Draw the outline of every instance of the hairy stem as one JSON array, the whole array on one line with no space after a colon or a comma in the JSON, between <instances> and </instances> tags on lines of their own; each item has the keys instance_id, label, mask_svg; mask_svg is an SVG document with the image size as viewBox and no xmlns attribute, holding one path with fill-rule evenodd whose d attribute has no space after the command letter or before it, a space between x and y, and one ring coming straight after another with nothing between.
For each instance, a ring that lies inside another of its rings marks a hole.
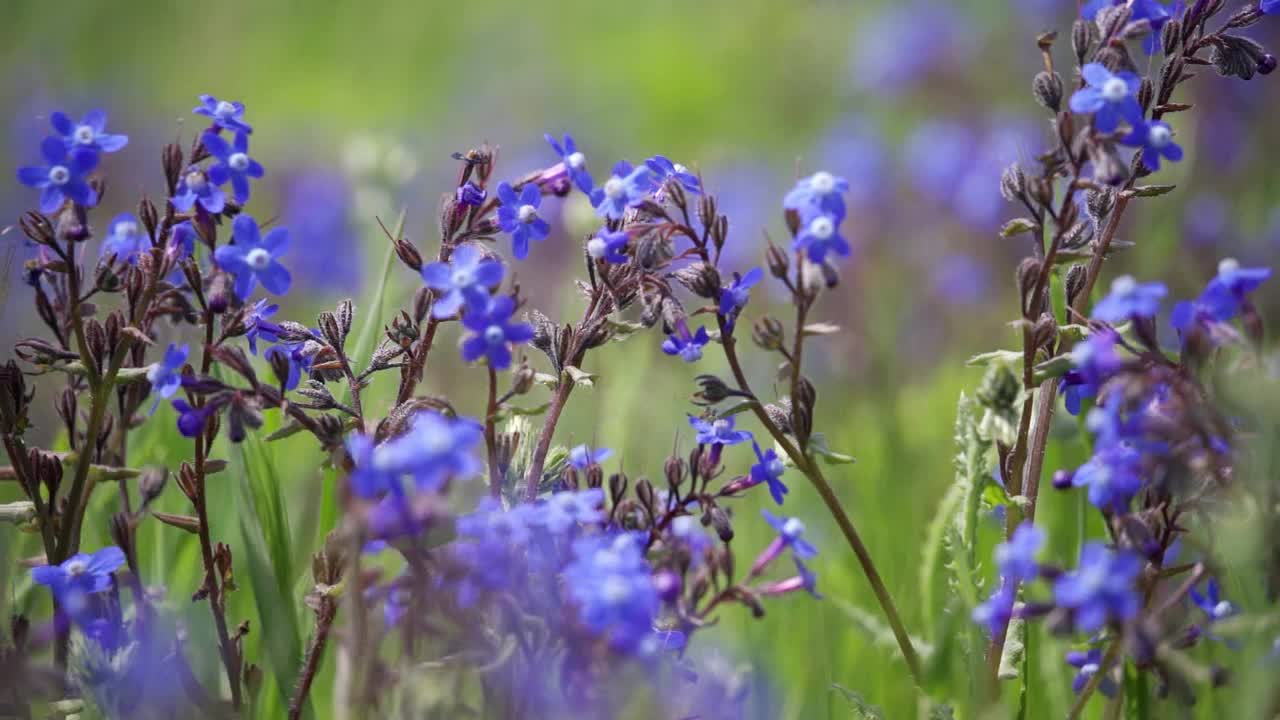
<instances>
[{"instance_id":1,"label":"hairy stem","mask_svg":"<svg viewBox=\"0 0 1280 720\"><path fill-rule=\"evenodd\" d=\"M316 632L306 652L303 667L291 698L288 713L289 720L298 720L301 716L310 690L323 658L331 628L337 612L337 605L330 597L322 597L320 601L320 607L317 614Z\"/></svg>"},{"instance_id":2,"label":"hairy stem","mask_svg":"<svg viewBox=\"0 0 1280 720\"><path fill-rule=\"evenodd\" d=\"M495 499L500 499L502 491L502 478L498 465L498 455L495 424L498 410L497 389L497 373L491 365L488 369L488 397L484 428L484 436L486 444L490 495Z\"/></svg>"}]
</instances>

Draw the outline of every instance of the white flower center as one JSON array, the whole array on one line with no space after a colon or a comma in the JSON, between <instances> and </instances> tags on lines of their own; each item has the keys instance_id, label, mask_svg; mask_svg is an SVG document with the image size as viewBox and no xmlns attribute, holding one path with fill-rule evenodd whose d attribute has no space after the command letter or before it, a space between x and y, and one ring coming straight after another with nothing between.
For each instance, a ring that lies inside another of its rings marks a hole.
<instances>
[{"instance_id":1,"label":"white flower center","mask_svg":"<svg viewBox=\"0 0 1280 720\"><path fill-rule=\"evenodd\" d=\"M1148 141L1151 146L1157 148L1162 148L1166 146L1171 142L1172 134L1170 130L1167 126L1161 124L1159 125L1153 125L1149 128L1148 135Z\"/></svg>"},{"instance_id":2,"label":"white flower center","mask_svg":"<svg viewBox=\"0 0 1280 720\"><path fill-rule=\"evenodd\" d=\"M567 164L573 169L581 168L585 163L585 155L581 152L572 152L566 159Z\"/></svg>"},{"instance_id":3,"label":"white flower center","mask_svg":"<svg viewBox=\"0 0 1280 720\"><path fill-rule=\"evenodd\" d=\"M1114 76L1105 81L1101 88L1101 95L1107 102L1114 103L1123 100L1129 93L1127 84L1123 79Z\"/></svg>"},{"instance_id":4,"label":"white flower center","mask_svg":"<svg viewBox=\"0 0 1280 720\"><path fill-rule=\"evenodd\" d=\"M250 164L249 156L246 153L238 152L231 155L228 159L228 164L234 171L243 172L247 170Z\"/></svg>"},{"instance_id":5,"label":"white flower center","mask_svg":"<svg viewBox=\"0 0 1280 720\"><path fill-rule=\"evenodd\" d=\"M451 283L456 287L460 288L472 285L475 281L474 275L469 269L455 269L451 276Z\"/></svg>"},{"instance_id":6,"label":"white flower center","mask_svg":"<svg viewBox=\"0 0 1280 720\"><path fill-rule=\"evenodd\" d=\"M607 246L605 241L601 238L597 237L593 237L587 244L586 248L589 255L593 258L599 259L605 255Z\"/></svg>"},{"instance_id":7,"label":"white flower center","mask_svg":"<svg viewBox=\"0 0 1280 720\"><path fill-rule=\"evenodd\" d=\"M672 521L672 529L675 534L681 536L687 535L695 530L695 520L690 516L681 516Z\"/></svg>"},{"instance_id":8,"label":"white flower center","mask_svg":"<svg viewBox=\"0 0 1280 720\"><path fill-rule=\"evenodd\" d=\"M490 345L497 345L505 342L505 333L502 327L498 325L490 325L484 332L485 341Z\"/></svg>"},{"instance_id":9,"label":"white flower center","mask_svg":"<svg viewBox=\"0 0 1280 720\"><path fill-rule=\"evenodd\" d=\"M189 189L196 192L203 190L207 183L204 174L199 171L190 171L186 177L186 183Z\"/></svg>"},{"instance_id":10,"label":"white flower center","mask_svg":"<svg viewBox=\"0 0 1280 720\"><path fill-rule=\"evenodd\" d=\"M122 221L115 226L115 230L116 234L126 236L132 236L138 233L138 227L136 223L129 221Z\"/></svg>"},{"instance_id":11,"label":"white flower center","mask_svg":"<svg viewBox=\"0 0 1280 720\"><path fill-rule=\"evenodd\" d=\"M1114 280L1112 286L1112 293L1119 295L1127 295L1133 292L1137 287L1137 281L1130 275L1122 275Z\"/></svg>"},{"instance_id":12,"label":"white flower center","mask_svg":"<svg viewBox=\"0 0 1280 720\"><path fill-rule=\"evenodd\" d=\"M731 428L730 422L725 419L719 419L713 422L713 430L716 435L721 435L729 431Z\"/></svg>"},{"instance_id":13,"label":"white flower center","mask_svg":"<svg viewBox=\"0 0 1280 720\"><path fill-rule=\"evenodd\" d=\"M1225 600L1218 603L1213 609L1213 617L1217 619L1221 619L1229 616L1234 613L1234 606L1228 601Z\"/></svg>"},{"instance_id":14,"label":"white flower center","mask_svg":"<svg viewBox=\"0 0 1280 720\"><path fill-rule=\"evenodd\" d=\"M87 565L83 560L74 560L67 563L64 568L68 575L77 576L85 572Z\"/></svg>"},{"instance_id":15,"label":"white flower center","mask_svg":"<svg viewBox=\"0 0 1280 720\"><path fill-rule=\"evenodd\" d=\"M1238 260L1231 258L1225 258L1219 262L1218 271L1219 275L1227 275L1236 272L1240 266Z\"/></svg>"},{"instance_id":16,"label":"white flower center","mask_svg":"<svg viewBox=\"0 0 1280 720\"><path fill-rule=\"evenodd\" d=\"M64 166L59 165L51 167L48 173L48 180L55 185L62 185L66 183L70 180L70 171Z\"/></svg>"},{"instance_id":17,"label":"white flower center","mask_svg":"<svg viewBox=\"0 0 1280 720\"><path fill-rule=\"evenodd\" d=\"M684 174L688 173L688 168L680 163L673 163L673 171L680 174Z\"/></svg>"},{"instance_id":18,"label":"white flower center","mask_svg":"<svg viewBox=\"0 0 1280 720\"><path fill-rule=\"evenodd\" d=\"M616 177L612 177L604 184L604 193L609 199L616 200L620 199L625 196L625 185L622 179Z\"/></svg>"},{"instance_id":19,"label":"white flower center","mask_svg":"<svg viewBox=\"0 0 1280 720\"><path fill-rule=\"evenodd\" d=\"M215 115L223 119L227 119L233 117L236 112L236 108L231 102L225 101L219 101L216 106L215 111Z\"/></svg>"},{"instance_id":20,"label":"white flower center","mask_svg":"<svg viewBox=\"0 0 1280 720\"><path fill-rule=\"evenodd\" d=\"M1087 663L1081 667L1081 674L1087 676L1091 676L1097 673L1100 668L1098 663Z\"/></svg>"},{"instance_id":21,"label":"white flower center","mask_svg":"<svg viewBox=\"0 0 1280 720\"><path fill-rule=\"evenodd\" d=\"M785 470L785 464L779 459L775 459L767 464L767 470L770 475L776 477L782 475Z\"/></svg>"},{"instance_id":22,"label":"white flower center","mask_svg":"<svg viewBox=\"0 0 1280 720\"><path fill-rule=\"evenodd\" d=\"M270 264L272 259L270 254L265 248L254 248L247 253L245 259L250 268L256 271L265 270Z\"/></svg>"},{"instance_id":23,"label":"white flower center","mask_svg":"<svg viewBox=\"0 0 1280 720\"><path fill-rule=\"evenodd\" d=\"M537 218L537 209L532 205L522 205L518 210L518 217L520 222L525 223L529 223Z\"/></svg>"},{"instance_id":24,"label":"white flower center","mask_svg":"<svg viewBox=\"0 0 1280 720\"><path fill-rule=\"evenodd\" d=\"M438 455L443 454L450 450L452 446L450 434L442 429L436 428L429 432L423 434L422 441L425 448L431 455Z\"/></svg>"},{"instance_id":25,"label":"white flower center","mask_svg":"<svg viewBox=\"0 0 1280 720\"><path fill-rule=\"evenodd\" d=\"M808 226L809 234L820 240L825 240L831 237L835 231L835 226L831 219L825 216L820 216L813 219Z\"/></svg>"},{"instance_id":26,"label":"white flower center","mask_svg":"<svg viewBox=\"0 0 1280 720\"><path fill-rule=\"evenodd\" d=\"M835 188L835 178L830 172L820 171L812 176L810 180L810 186L816 193L823 194L831 193Z\"/></svg>"},{"instance_id":27,"label":"white flower center","mask_svg":"<svg viewBox=\"0 0 1280 720\"><path fill-rule=\"evenodd\" d=\"M623 577L616 575L610 575L605 581L601 589L601 596L608 604L615 605L620 604L628 599L631 594L630 584Z\"/></svg>"},{"instance_id":28,"label":"white flower center","mask_svg":"<svg viewBox=\"0 0 1280 720\"><path fill-rule=\"evenodd\" d=\"M785 536L793 539L798 537L804 533L805 527L802 521L797 518L792 517L785 522L782 531Z\"/></svg>"},{"instance_id":29,"label":"white flower center","mask_svg":"<svg viewBox=\"0 0 1280 720\"><path fill-rule=\"evenodd\" d=\"M92 127L85 125L80 125L75 129L73 136L76 142L83 145L93 145L95 138L95 133Z\"/></svg>"}]
</instances>

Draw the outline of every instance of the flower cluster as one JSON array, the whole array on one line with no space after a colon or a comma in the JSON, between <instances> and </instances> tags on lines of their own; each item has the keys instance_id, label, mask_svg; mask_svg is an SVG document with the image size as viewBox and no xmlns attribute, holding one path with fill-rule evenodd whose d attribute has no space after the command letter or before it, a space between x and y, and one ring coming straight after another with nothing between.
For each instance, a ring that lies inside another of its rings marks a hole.
<instances>
[{"instance_id":1,"label":"flower cluster","mask_svg":"<svg viewBox=\"0 0 1280 720\"><path fill-rule=\"evenodd\" d=\"M102 110L92 110L78 124L61 111L51 113L50 120L54 133L43 140L39 148L45 165L20 167L17 172L18 181L29 187L41 190L39 205L42 213L54 213L68 201L84 207L92 207L97 204L98 192L89 182L89 176L99 164L101 155L119 151L128 144L128 136L106 133L107 113Z\"/></svg>"}]
</instances>

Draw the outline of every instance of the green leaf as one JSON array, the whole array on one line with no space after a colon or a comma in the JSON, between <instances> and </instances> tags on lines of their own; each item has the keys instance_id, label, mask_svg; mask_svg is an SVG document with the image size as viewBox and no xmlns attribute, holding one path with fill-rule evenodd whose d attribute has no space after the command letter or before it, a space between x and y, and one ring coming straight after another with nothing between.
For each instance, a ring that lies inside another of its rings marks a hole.
<instances>
[{"instance_id":1,"label":"green leaf","mask_svg":"<svg viewBox=\"0 0 1280 720\"><path fill-rule=\"evenodd\" d=\"M861 694L836 683L832 683L831 689L840 693L849 702L854 720L884 720L885 716L880 708L871 704L865 700Z\"/></svg>"},{"instance_id":2,"label":"green leaf","mask_svg":"<svg viewBox=\"0 0 1280 720\"><path fill-rule=\"evenodd\" d=\"M1155 197L1167 194L1176 189L1176 185L1170 184L1157 184L1153 185L1142 185L1136 186L1124 193L1129 197Z\"/></svg>"},{"instance_id":3,"label":"green leaf","mask_svg":"<svg viewBox=\"0 0 1280 720\"><path fill-rule=\"evenodd\" d=\"M564 372L574 384L589 388L594 386L593 382L598 376L594 374L588 373L574 366L568 365L564 367Z\"/></svg>"},{"instance_id":4,"label":"green leaf","mask_svg":"<svg viewBox=\"0 0 1280 720\"><path fill-rule=\"evenodd\" d=\"M502 410L503 416L537 416L545 413L552 403L548 401L529 408L507 405Z\"/></svg>"},{"instance_id":5,"label":"green leaf","mask_svg":"<svg viewBox=\"0 0 1280 720\"><path fill-rule=\"evenodd\" d=\"M853 456L835 451L830 448L825 433L816 432L810 436L808 450L811 455L822 458L829 465L851 464L857 462Z\"/></svg>"},{"instance_id":6,"label":"green leaf","mask_svg":"<svg viewBox=\"0 0 1280 720\"><path fill-rule=\"evenodd\" d=\"M1007 634L998 670L998 679L1003 680L1014 680L1019 678L1025 654L1026 622L1021 618L1013 618L1009 623Z\"/></svg>"},{"instance_id":7,"label":"green leaf","mask_svg":"<svg viewBox=\"0 0 1280 720\"><path fill-rule=\"evenodd\" d=\"M875 615L839 597L831 597L827 600L844 613L847 618L859 629L865 633L874 644L891 651L889 655L901 661L901 654L896 638L891 627ZM923 661L928 662L932 657L934 650L933 645L920 638L909 635L912 644Z\"/></svg>"},{"instance_id":8,"label":"green leaf","mask_svg":"<svg viewBox=\"0 0 1280 720\"><path fill-rule=\"evenodd\" d=\"M1026 233L1038 230L1041 226L1034 221L1028 218L1015 218L1010 220L1004 225L1000 231L1001 236L1007 238Z\"/></svg>"},{"instance_id":9,"label":"green leaf","mask_svg":"<svg viewBox=\"0 0 1280 720\"><path fill-rule=\"evenodd\" d=\"M994 363L1005 364L1021 364L1023 357L1022 351L1006 350L996 350L972 356L965 364L969 366L986 366Z\"/></svg>"},{"instance_id":10,"label":"green leaf","mask_svg":"<svg viewBox=\"0 0 1280 720\"><path fill-rule=\"evenodd\" d=\"M618 319L611 315L606 317L605 322L606 326L609 330L609 342L620 342L625 340L635 333L645 329L645 327L642 323L629 321Z\"/></svg>"}]
</instances>

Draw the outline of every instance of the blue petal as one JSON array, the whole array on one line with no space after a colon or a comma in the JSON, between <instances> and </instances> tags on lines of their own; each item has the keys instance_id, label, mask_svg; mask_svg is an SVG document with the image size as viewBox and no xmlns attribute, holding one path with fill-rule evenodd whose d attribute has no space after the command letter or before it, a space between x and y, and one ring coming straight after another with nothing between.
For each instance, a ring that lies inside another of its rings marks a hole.
<instances>
[{"instance_id":1,"label":"blue petal","mask_svg":"<svg viewBox=\"0 0 1280 720\"><path fill-rule=\"evenodd\" d=\"M534 183L528 183L522 189L519 200L521 205L530 205L536 207L540 206L541 196L541 192L538 186Z\"/></svg>"},{"instance_id":2,"label":"blue petal","mask_svg":"<svg viewBox=\"0 0 1280 720\"><path fill-rule=\"evenodd\" d=\"M432 314L434 318L441 319L451 317L456 314L466 300L460 290L452 290L434 302L432 309Z\"/></svg>"},{"instance_id":3,"label":"blue petal","mask_svg":"<svg viewBox=\"0 0 1280 720\"><path fill-rule=\"evenodd\" d=\"M447 263L438 262L425 265L422 270L422 276L425 284L430 288L438 290L447 290L452 288L450 267Z\"/></svg>"},{"instance_id":4,"label":"blue petal","mask_svg":"<svg viewBox=\"0 0 1280 720\"><path fill-rule=\"evenodd\" d=\"M261 244L258 224L252 216L245 214L240 214L233 220L233 239L238 245L256 246Z\"/></svg>"},{"instance_id":5,"label":"blue petal","mask_svg":"<svg viewBox=\"0 0 1280 720\"><path fill-rule=\"evenodd\" d=\"M201 137L201 141L206 150L213 156L224 161L232 154L232 149L221 136L213 132L205 132Z\"/></svg>"},{"instance_id":6,"label":"blue petal","mask_svg":"<svg viewBox=\"0 0 1280 720\"><path fill-rule=\"evenodd\" d=\"M32 167L20 167L17 171L17 178L20 183L29 187L36 188L43 187L48 184L48 168L40 167Z\"/></svg>"},{"instance_id":7,"label":"blue petal","mask_svg":"<svg viewBox=\"0 0 1280 720\"><path fill-rule=\"evenodd\" d=\"M63 136L71 136L74 132L74 124L64 112L56 111L50 115L50 121L52 126L56 132Z\"/></svg>"},{"instance_id":8,"label":"blue petal","mask_svg":"<svg viewBox=\"0 0 1280 720\"><path fill-rule=\"evenodd\" d=\"M263 270L257 273L258 278L269 293L277 295L283 295L287 293L291 284L291 276L288 270L278 262L273 261Z\"/></svg>"},{"instance_id":9,"label":"blue petal","mask_svg":"<svg viewBox=\"0 0 1280 720\"><path fill-rule=\"evenodd\" d=\"M82 122L94 130L95 134L101 134L105 129L107 121L107 114L105 110L101 109L92 109L84 117Z\"/></svg>"},{"instance_id":10,"label":"blue petal","mask_svg":"<svg viewBox=\"0 0 1280 720\"><path fill-rule=\"evenodd\" d=\"M50 165L56 165L63 164L66 156L66 149L63 141L57 137L49 136L44 139L41 144L41 154Z\"/></svg>"}]
</instances>

